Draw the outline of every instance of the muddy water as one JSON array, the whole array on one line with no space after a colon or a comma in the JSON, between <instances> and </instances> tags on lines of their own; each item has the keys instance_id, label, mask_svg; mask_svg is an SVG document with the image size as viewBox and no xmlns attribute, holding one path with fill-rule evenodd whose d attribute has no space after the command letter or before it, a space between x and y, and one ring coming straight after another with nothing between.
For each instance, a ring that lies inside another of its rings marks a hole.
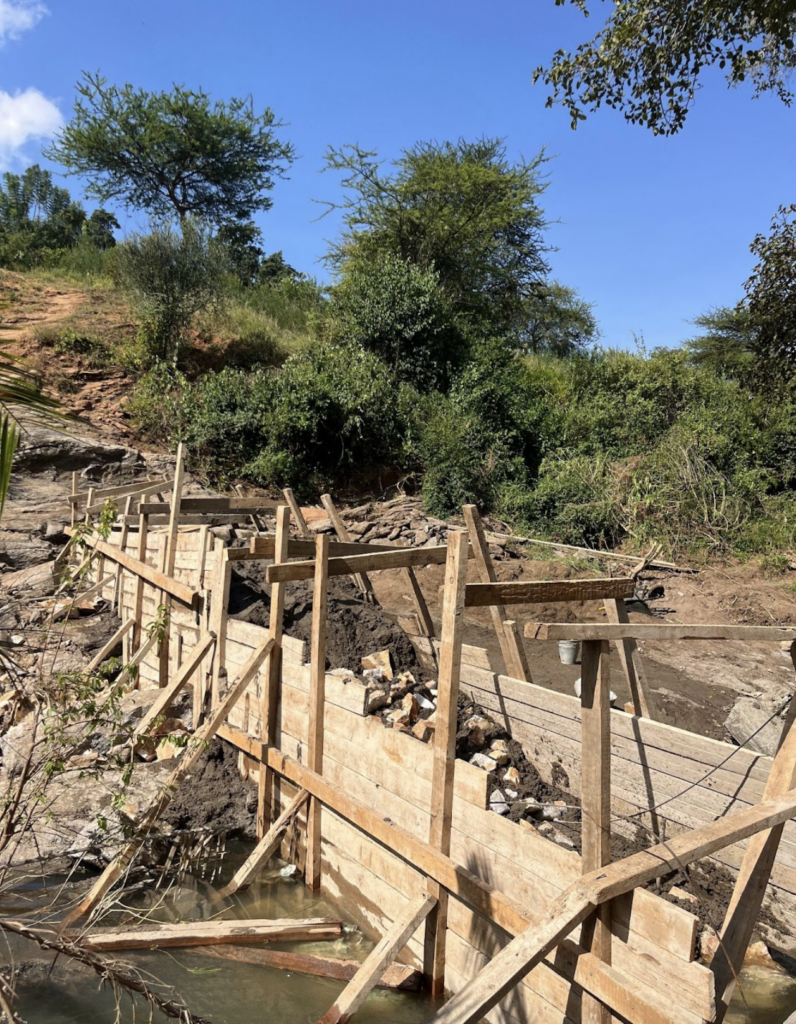
<instances>
[{"instance_id":1,"label":"muddy water","mask_svg":"<svg viewBox=\"0 0 796 1024\"><path fill-rule=\"evenodd\" d=\"M343 983L213 958L186 949L168 950L114 954L174 991L197 1013L219 1024L313 1024L334 1003ZM237 918L298 918L323 917L346 920L346 911L323 896L309 893L300 881L283 878L278 866L266 872L248 891L223 904L215 898L215 890L229 878L246 851L231 852L217 878L188 877L167 889L130 896L124 904L150 921L201 920L222 915ZM93 975L58 960L53 970L51 958L19 940L0 955L7 963L9 955L23 968L17 984L17 1008L25 1024L108 1024L117 1018L113 995L102 989ZM727 1019L728 1024L781 1024L796 1007L796 980L781 970L751 966L742 973L742 993L738 990ZM434 1016L435 1004L423 994L376 990L360 1013L363 1024L425 1024ZM373 945L358 929L348 926L340 939L272 947L362 961ZM9 915L30 909L42 896L34 885L21 892L18 905L3 907ZM122 1001L119 1020L125 1024L147 1018L142 1006ZM115 924L123 920L118 914L102 923Z\"/></svg>"}]
</instances>

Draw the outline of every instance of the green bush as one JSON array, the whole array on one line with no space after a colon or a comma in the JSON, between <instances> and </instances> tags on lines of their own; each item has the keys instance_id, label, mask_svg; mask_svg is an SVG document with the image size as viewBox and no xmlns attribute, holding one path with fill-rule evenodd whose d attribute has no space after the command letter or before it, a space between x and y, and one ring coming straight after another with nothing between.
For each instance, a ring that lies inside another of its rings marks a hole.
<instances>
[{"instance_id":1,"label":"green bush","mask_svg":"<svg viewBox=\"0 0 796 1024\"><path fill-rule=\"evenodd\" d=\"M213 311L221 304L223 292L223 275L226 265L221 248L215 245L206 231L190 220L185 220L180 234L168 225L156 226L147 236L133 236L116 249L113 265L117 281L128 295L139 320L142 342L151 360L169 362L176 366L182 345L197 313Z\"/></svg>"}]
</instances>

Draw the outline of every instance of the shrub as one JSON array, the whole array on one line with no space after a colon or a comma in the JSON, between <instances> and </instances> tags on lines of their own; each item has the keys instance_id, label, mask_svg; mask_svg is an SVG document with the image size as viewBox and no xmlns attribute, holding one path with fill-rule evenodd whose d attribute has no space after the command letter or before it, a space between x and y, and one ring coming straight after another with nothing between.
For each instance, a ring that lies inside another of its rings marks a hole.
<instances>
[{"instance_id":1,"label":"shrub","mask_svg":"<svg viewBox=\"0 0 796 1024\"><path fill-rule=\"evenodd\" d=\"M156 226L147 236L134 236L116 249L113 265L118 282L128 295L140 321L142 341L151 360L158 360L177 364L181 346L196 314L218 308L222 298L224 259L220 248L214 245L207 232L191 220L185 220L181 235L169 226Z\"/></svg>"},{"instance_id":2,"label":"shrub","mask_svg":"<svg viewBox=\"0 0 796 1024\"><path fill-rule=\"evenodd\" d=\"M161 442L179 437L181 433L184 414L184 395L188 386L187 379L169 364L157 363L140 378L124 407L137 429L145 436Z\"/></svg>"}]
</instances>

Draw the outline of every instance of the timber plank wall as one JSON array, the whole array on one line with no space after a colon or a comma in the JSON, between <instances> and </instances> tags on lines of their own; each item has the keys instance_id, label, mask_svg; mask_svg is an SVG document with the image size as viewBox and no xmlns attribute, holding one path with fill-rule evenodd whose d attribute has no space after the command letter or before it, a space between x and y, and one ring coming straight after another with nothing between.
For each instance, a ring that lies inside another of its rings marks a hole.
<instances>
[{"instance_id":1,"label":"timber plank wall","mask_svg":"<svg viewBox=\"0 0 796 1024\"><path fill-rule=\"evenodd\" d=\"M327 675L324 727L323 776L355 799L425 840L429 833L433 750L413 737L384 727L379 719L367 716L365 688ZM461 864L535 913L582 874L580 857L487 810L487 773L457 760L454 791L452 856ZM675 1005L684 1024L710 1019L714 1006L712 973L694 959L695 916L643 889L614 902L612 958L617 970L658 993L666 1005ZM511 731L548 781L555 762L565 768L574 794L580 790L579 704L576 699L492 673L485 650L464 647L461 686ZM715 766L735 748L612 711L612 769L617 813L627 814L675 795ZM331 811L322 809L322 885L372 933L382 934L423 887L424 876ZM660 813L674 831L699 824L760 799L770 760L742 754L686 795L669 802ZM213 538L202 528L178 534L175 579L210 596L199 612L173 601L168 653L170 672L186 661L201 632L209 627L215 566L222 549L208 550ZM542 963L488 1017L499 1024L576 1024L580 1019L580 989ZM446 986L458 991L508 940L509 936L452 896L449 909ZM307 644L285 635L282 647L282 687L277 719L277 747L303 764L307 762L309 679ZM230 681L269 634L264 627L228 620L224 658ZM796 825L788 823L774 874L774 896L794 908ZM262 669L230 716L228 724L259 740L261 688L267 679ZM140 686L159 685L161 660L154 647L141 664ZM138 580L126 571L122 578L122 619L134 614ZM302 866L305 810L283 848ZM146 562L156 568L162 564L165 530L148 533ZM143 625L154 619L162 592L143 583ZM422 966L422 927L407 946L407 960ZM296 789L284 779L277 784L279 811L294 797ZM207 690L215 654L208 656L196 680ZM721 852L722 861L735 868L741 856L740 846ZM138 535L131 531L124 550L133 556L138 552ZM110 582L102 595L111 599L115 585ZM109 543L120 543L117 530ZM638 735L645 745L639 755Z\"/></svg>"}]
</instances>

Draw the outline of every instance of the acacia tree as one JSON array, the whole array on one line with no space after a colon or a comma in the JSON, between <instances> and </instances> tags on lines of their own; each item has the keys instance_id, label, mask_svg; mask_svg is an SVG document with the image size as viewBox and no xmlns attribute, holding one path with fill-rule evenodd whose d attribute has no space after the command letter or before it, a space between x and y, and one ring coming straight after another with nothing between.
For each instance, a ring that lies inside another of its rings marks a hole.
<instances>
[{"instance_id":1,"label":"acacia tree","mask_svg":"<svg viewBox=\"0 0 796 1024\"><path fill-rule=\"evenodd\" d=\"M256 115L251 97L212 102L207 93L175 85L170 92L151 92L128 85L112 86L99 74L85 73L77 88L78 96L71 121L63 128L45 154L64 165L70 174L81 174L88 182L88 194L103 202L118 201L131 210L143 211L160 220L176 215L182 223L190 215L215 226L228 221L247 221L256 210L268 210L273 202L267 194L295 157L293 147L275 136L281 125L270 108Z\"/></svg>"},{"instance_id":2,"label":"acacia tree","mask_svg":"<svg viewBox=\"0 0 796 1024\"><path fill-rule=\"evenodd\" d=\"M701 74L714 64L725 71L729 86L751 80L756 94L771 90L788 106L793 99L786 82L796 63L794 36L796 29L796 4L791 0L613 0L613 10L598 33L571 53L558 49L548 67L541 66L534 71L534 82L541 80L552 89L546 105L562 102L571 115L573 128L604 103L621 111L628 121L648 127L656 134L672 135L682 128L694 100ZM556 7L571 3L588 15L588 0L555 0Z\"/></svg>"},{"instance_id":3,"label":"acacia tree","mask_svg":"<svg viewBox=\"0 0 796 1024\"><path fill-rule=\"evenodd\" d=\"M546 187L540 173L544 153L528 161L509 162L502 139L483 139L473 142L418 143L393 163L394 173L384 173L376 154L353 146L327 150L327 169L343 172L344 201L325 205L343 212L344 230L339 240L332 244L325 259L343 281L358 268L379 264L385 254L434 274L457 327L463 334L484 333L502 337L516 336L525 322L525 304L533 289L548 273L543 235L545 220L538 202Z\"/></svg>"}]
</instances>

